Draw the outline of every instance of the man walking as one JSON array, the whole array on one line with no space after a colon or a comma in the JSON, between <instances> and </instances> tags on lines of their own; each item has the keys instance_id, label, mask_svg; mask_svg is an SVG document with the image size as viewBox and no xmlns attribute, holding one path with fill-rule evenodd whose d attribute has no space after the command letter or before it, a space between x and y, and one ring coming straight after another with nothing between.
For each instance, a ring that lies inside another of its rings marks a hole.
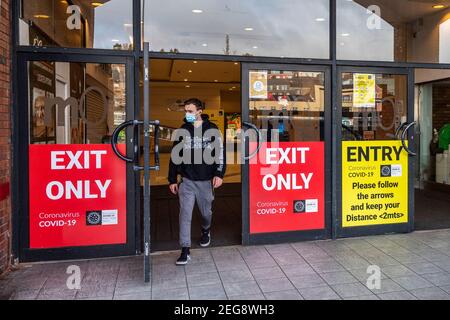
<instances>
[{"instance_id":1,"label":"man walking","mask_svg":"<svg viewBox=\"0 0 450 320\"><path fill-rule=\"evenodd\" d=\"M210 246L211 236L210 232L212 216L212 203L214 199L214 190L222 185L225 172L224 150L221 135L216 125L210 122L208 116L202 114L204 108L203 103L198 99L194 98L185 101L185 123L178 130L171 156L168 179L170 191L174 194L178 194L180 207L179 222L179 238L181 249L181 255L175 264L184 266L190 259L192 213L196 201L202 216L202 224L200 246L205 247ZM182 183L178 184L178 174L181 178Z\"/></svg>"}]
</instances>

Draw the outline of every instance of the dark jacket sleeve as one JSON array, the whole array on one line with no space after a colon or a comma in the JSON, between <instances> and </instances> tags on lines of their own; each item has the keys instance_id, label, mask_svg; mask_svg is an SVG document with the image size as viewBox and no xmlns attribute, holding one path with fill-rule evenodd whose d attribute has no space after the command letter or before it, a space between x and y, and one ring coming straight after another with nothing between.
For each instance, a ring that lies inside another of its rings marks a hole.
<instances>
[{"instance_id":1,"label":"dark jacket sleeve","mask_svg":"<svg viewBox=\"0 0 450 320\"><path fill-rule=\"evenodd\" d=\"M226 156L225 143L221 136L217 137L220 141L220 145L221 147L219 152L218 163L216 163L216 169L214 175L222 179L224 178L226 170Z\"/></svg>"},{"instance_id":2,"label":"dark jacket sleeve","mask_svg":"<svg viewBox=\"0 0 450 320\"><path fill-rule=\"evenodd\" d=\"M169 167L168 178L169 184L174 184L178 182L178 165L175 164L172 159L172 154L171 152L170 159ZM172 149L179 143L180 143L181 140L178 140L174 141Z\"/></svg>"}]
</instances>

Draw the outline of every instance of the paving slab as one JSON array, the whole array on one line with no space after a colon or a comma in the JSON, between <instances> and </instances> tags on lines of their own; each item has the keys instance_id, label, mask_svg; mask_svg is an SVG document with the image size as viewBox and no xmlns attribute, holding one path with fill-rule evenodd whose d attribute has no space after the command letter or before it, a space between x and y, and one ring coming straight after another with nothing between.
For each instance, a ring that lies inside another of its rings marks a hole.
<instances>
[{"instance_id":1,"label":"paving slab","mask_svg":"<svg viewBox=\"0 0 450 320\"><path fill-rule=\"evenodd\" d=\"M265 246L235 246L192 250L192 260L185 266L176 266L175 261L180 252L163 252L152 255L152 283L144 284L143 279L142 256L26 264L19 265L17 270L0 279L0 299L77 300L161 300L165 299L182 300L228 299L233 300L250 299L254 300L349 299L353 300L396 299L448 300L450 295L450 231L433 231L408 234L353 238L348 239L304 242ZM80 266L81 289L75 290L68 289L67 282L70 276L67 272L67 267ZM380 288L367 287L367 280L374 274L366 272L373 263L381 268Z\"/></svg>"}]
</instances>

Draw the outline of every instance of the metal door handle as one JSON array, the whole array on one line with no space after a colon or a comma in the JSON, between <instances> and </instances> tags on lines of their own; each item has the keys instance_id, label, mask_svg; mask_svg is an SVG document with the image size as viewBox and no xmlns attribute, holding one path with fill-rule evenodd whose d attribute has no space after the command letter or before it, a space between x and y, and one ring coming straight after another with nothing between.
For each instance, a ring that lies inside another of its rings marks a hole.
<instances>
[{"instance_id":1,"label":"metal door handle","mask_svg":"<svg viewBox=\"0 0 450 320\"><path fill-rule=\"evenodd\" d=\"M155 147L154 154L154 159L155 165L153 166L149 166L149 169L155 171L159 171L160 169L160 159L159 146L158 137L159 139L160 122L159 120L155 120L153 121L149 121L149 125L154 127L154 143ZM135 166L135 171L140 171L146 169L142 166ZM141 122L139 123L143 125L143 121L139 121Z\"/></svg>"},{"instance_id":2,"label":"metal door handle","mask_svg":"<svg viewBox=\"0 0 450 320\"><path fill-rule=\"evenodd\" d=\"M412 123L407 124L402 133L401 139L403 148L404 148L407 153L412 156L417 156L417 153L414 152L410 150L406 144L406 135L409 129L417 124L416 122L412 122Z\"/></svg>"},{"instance_id":3,"label":"metal door handle","mask_svg":"<svg viewBox=\"0 0 450 320\"><path fill-rule=\"evenodd\" d=\"M138 165L139 161L139 127L145 123L139 120L131 120L125 122L121 124L114 130L111 143L114 153L122 160L129 163L134 163L134 170L139 171L144 170L144 167ZM133 144L134 158L129 158L122 154L117 148L117 144L120 132L129 126L133 126L133 136L132 140ZM154 133L155 153L154 151L155 162L155 166L150 166L150 170L158 171L160 168L160 163L159 144L158 139L159 137L160 121L158 120L148 122L150 125L155 127Z\"/></svg>"},{"instance_id":4,"label":"metal door handle","mask_svg":"<svg viewBox=\"0 0 450 320\"><path fill-rule=\"evenodd\" d=\"M122 160L129 163L135 163L136 161L137 154L138 142L136 131L138 125L142 124L142 121L135 120L131 120L123 123L118 126L113 132L111 142L112 148L115 154ZM133 126L133 138L132 138L134 149L134 158L129 158L122 154L117 148L117 142L121 131L129 126Z\"/></svg>"},{"instance_id":5,"label":"metal door handle","mask_svg":"<svg viewBox=\"0 0 450 320\"><path fill-rule=\"evenodd\" d=\"M399 136L400 132L403 130L406 125L408 125L408 123L406 122L402 123L396 130L395 135L395 139L399 140L402 138L400 137Z\"/></svg>"},{"instance_id":6,"label":"metal door handle","mask_svg":"<svg viewBox=\"0 0 450 320\"><path fill-rule=\"evenodd\" d=\"M356 140L363 140L361 134L358 134L360 133L353 130L353 129L348 126L344 124L342 124L342 128L344 129L351 134L352 134L353 138L354 136Z\"/></svg>"},{"instance_id":7,"label":"metal door handle","mask_svg":"<svg viewBox=\"0 0 450 320\"><path fill-rule=\"evenodd\" d=\"M260 131L253 123L247 122L242 122L242 125L249 128L253 130L257 133L258 140L257 145L257 149L251 154L247 156L244 155L244 160L249 160L253 158L253 157L257 155L261 147L262 140L262 136Z\"/></svg>"},{"instance_id":8,"label":"metal door handle","mask_svg":"<svg viewBox=\"0 0 450 320\"><path fill-rule=\"evenodd\" d=\"M154 148L155 148L154 152L155 166L155 170L159 170L160 166L160 160L159 145L158 138L159 140L160 120L150 121L150 125L153 125L155 129L154 132Z\"/></svg>"}]
</instances>

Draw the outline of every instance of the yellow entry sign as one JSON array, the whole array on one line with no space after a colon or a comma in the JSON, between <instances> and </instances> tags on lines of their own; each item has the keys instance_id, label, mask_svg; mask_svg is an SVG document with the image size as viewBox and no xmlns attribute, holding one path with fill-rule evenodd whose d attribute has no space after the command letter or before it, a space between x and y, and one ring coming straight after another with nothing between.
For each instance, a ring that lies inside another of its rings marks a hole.
<instances>
[{"instance_id":1,"label":"yellow entry sign","mask_svg":"<svg viewBox=\"0 0 450 320\"><path fill-rule=\"evenodd\" d=\"M345 141L342 146L342 227L353 227L404 223L408 223L408 155L400 141Z\"/></svg>"}]
</instances>

